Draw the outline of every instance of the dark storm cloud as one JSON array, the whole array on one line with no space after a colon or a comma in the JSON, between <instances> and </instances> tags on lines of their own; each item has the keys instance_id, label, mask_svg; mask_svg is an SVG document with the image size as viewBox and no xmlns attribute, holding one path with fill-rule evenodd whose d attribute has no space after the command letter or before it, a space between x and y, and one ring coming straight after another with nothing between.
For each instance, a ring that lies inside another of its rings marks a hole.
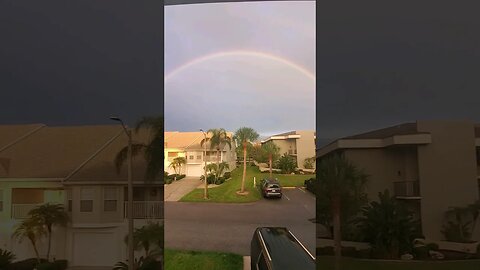
<instances>
[{"instance_id":1,"label":"dark storm cloud","mask_svg":"<svg viewBox=\"0 0 480 270\"><path fill-rule=\"evenodd\" d=\"M424 119L468 119L480 122L480 48L480 18L476 12L476 8L465 1L442 6L438 1L405 2L401 1L385 3L376 0L374 5L369 5L370 1L342 1L342 5L324 4L317 15L317 133L319 137L334 138L409 121Z\"/></svg>"},{"instance_id":2,"label":"dark storm cloud","mask_svg":"<svg viewBox=\"0 0 480 270\"><path fill-rule=\"evenodd\" d=\"M163 8L161 1L154 2L130 1L2 1L0 5L0 93L1 105L0 124L39 123L54 125L97 124L108 123L107 117L115 113L126 119L128 123L132 123L143 115L157 115L163 113L163 54L162 50L163 42L162 16Z\"/></svg>"}]
</instances>

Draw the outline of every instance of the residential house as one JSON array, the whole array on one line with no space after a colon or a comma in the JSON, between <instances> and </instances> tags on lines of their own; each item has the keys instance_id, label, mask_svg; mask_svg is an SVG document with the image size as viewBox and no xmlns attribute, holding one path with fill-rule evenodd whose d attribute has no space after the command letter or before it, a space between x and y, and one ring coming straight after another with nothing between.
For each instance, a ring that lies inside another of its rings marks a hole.
<instances>
[{"instance_id":1,"label":"residential house","mask_svg":"<svg viewBox=\"0 0 480 270\"><path fill-rule=\"evenodd\" d=\"M421 221L422 231L427 239L436 240L444 240L441 230L444 223L444 214L451 207L457 206L462 207L472 203L479 199L480 189L480 126L470 121L419 121L412 123L407 123L339 139L324 147L317 150L317 156L318 160L332 153L342 153L358 167L364 170L370 179L367 188L367 193L370 200L378 199L378 193L388 189L400 201L409 207ZM474 239L480 240L480 227L474 233Z\"/></svg>"},{"instance_id":2,"label":"residential house","mask_svg":"<svg viewBox=\"0 0 480 270\"><path fill-rule=\"evenodd\" d=\"M0 247L10 250L20 259L35 257L33 249L27 239L21 243L10 237L16 225L26 218L28 211L39 205L46 203L56 203L63 204L71 219L71 223L65 228L55 228L51 256L57 259L67 259L71 266L112 266L119 261L124 261L127 257L127 248L124 242L127 231L126 208L127 164L117 173L114 162L116 154L127 145L127 138L121 126L116 125L94 126L73 126L51 127L43 125L16 125L12 126L0 126L0 207ZM160 178L145 183L145 160L140 156L133 159L132 166L134 190L134 204L133 215L136 227L144 225L149 220L163 221L163 185ZM133 133L133 141L146 143L149 135L146 130L141 130L138 134ZM42 240L39 249L42 257L46 252L46 241Z\"/></svg>"},{"instance_id":3,"label":"residential house","mask_svg":"<svg viewBox=\"0 0 480 270\"><path fill-rule=\"evenodd\" d=\"M260 142L264 144L271 141L280 148L280 154L282 155L286 153L294 158L297 164L298 168L302 169L306 169L304 163L306 159L315 157L316 133L315 131L301 130L303 131L293 131L285 133L274 135Z\"/></svg>"},{"instance_id":4,"label":"residential house","mask_svg":"<svg viewBox=\"0 0 480 270\"><path fill-rule=\"evenodd\" d=\"M173 131L171 132L165 132L164 138L165 142L165 154L164 169L170 174L176 173L170 165L174 158L178 157L182 157L186 158L186 164L181 169L180 173L189 176L199 177L204 174L204 167L205 161L208 163L217 163L217 149L211 148L209 142L201 146L201 142L206 136L201 132L183 132ZM232 140L231 148L227 145L221 146L219 162L228 162L230 170L234 169L236 165L235 161L236 159L235 144ZM231 138L233 137L233 133L227 131L227 135ZM212 135L207 133L207 137Z\"/></svg>"}]
</instances>

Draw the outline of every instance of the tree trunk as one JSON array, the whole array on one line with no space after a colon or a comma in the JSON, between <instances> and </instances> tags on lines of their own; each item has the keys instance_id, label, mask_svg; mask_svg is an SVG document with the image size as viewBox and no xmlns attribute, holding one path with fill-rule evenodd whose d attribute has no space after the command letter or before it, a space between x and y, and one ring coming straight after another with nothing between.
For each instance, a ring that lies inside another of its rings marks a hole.
<instances>
[{"instance_id":1,"label":"tree trunk","mask_svg":"<svg viewBox=\"0 0 480 270\"><path fill-rule=\"evenodd\" d=\"M243 146L243 154L244 158L243 163L243 173L242 177L241 192L243 193L245 191L245 187L246 169L246 165L247 149L247 145L244 141Z\"/></svg>"},{"instance_id":2,"label":"tree trunk","mask_svg":"<svg viewBox=\"0 0 480 270\"><path fill-rule=\"evenodd\" d=\"M50 252L51 248L51 244L52 232L52 228L50 227L48 227L48 240L47 255L47 261L49 261Z\"/></svg>"},{"instance_id":3,"label":"tree trunk","mask_svg":"<svg viewBox=\"0 0 480 270\"><path fill-rule=\"evenodd\" d=\"M272 154L269 154L269 166L270 178L272 178Z\"/></svg>"},{"instance_id":4,"label":"tree trunk","mask_svg":"<svg viewBox=\"0 0 480 270\"><path fill-rule=\"evenodd\" d=\"M217 181L219 177L219 166L220 152L219 150L221 149L217 148L217 163L216 161L217 167L216 174L216 178L215 180Z\"/></svg>"},{"instance_id":5,"label":"tree trunk","mask_svg":"<svg viewBox=\"0 0 480 270\"><path fill-rule=\"evenodd\" d=\"M35 252L38 263L40 263L40 258L39 254L35 241L31 238L29 238L30 241L33 247L34 251Z\"/></svg>"},{"instance_id":6,"label":"tree trunk","mask_svg":"<svg viewBox=\"0 0 480 270\"><path fill-rule=\"evenodd\" d=\"M335 257L335 269L338 270L340 269L341 249L341 228L340 207L340 200L336 195L333 199L333 224L334 230L333 230Z\"/></svg>"}]
</instances>

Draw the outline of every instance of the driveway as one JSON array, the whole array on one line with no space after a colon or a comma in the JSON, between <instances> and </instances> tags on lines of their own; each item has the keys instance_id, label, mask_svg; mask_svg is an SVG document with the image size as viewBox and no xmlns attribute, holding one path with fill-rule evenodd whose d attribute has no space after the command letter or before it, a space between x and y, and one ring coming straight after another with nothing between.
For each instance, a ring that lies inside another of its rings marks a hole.
<instances>
[{"instance_id":1,"label":"driveway","mask_svg":"<svg viewBox=\"0 0 480 270\"><path fill-rule=\"evenodd\" d=\"M314 255L316 242L315 232L317 226L311 221L315 216L315 198L312 194L301 189L294 189L285 189L282 199L261 200L253 203L234 204L220 203L203 203L165 202L165 247L169 248L189 250L205 250L231 252L246 256L250 255L250 243L254 230L260 226L280 226L289 228Z\"/></svg>"},{"instance_id":2,"label":"driveway","mask_svg":"<svg viewBox=\"0 0 480 270\"><path fill-rule=\"evenodd\" d=\"M171 183L172 184L166 184L164 187L164 198L165 202L170 201L177 201L181 199L181 198L202 184L202 182L199 177L186 177L184 178L179 180Z\"/></svg>"}]
</instances>

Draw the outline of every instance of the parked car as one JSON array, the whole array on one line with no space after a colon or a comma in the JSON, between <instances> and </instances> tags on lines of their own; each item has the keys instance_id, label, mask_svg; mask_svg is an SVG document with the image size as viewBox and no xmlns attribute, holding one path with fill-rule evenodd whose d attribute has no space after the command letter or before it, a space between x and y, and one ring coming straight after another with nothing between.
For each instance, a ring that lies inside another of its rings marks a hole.
<instances>
[{"instance_id":1,"label":"parked car","mask_svg":"<svg viewBox=\"0 0 480 270\"><path fill-rule=\"evenodd\" d=\"M282 196L282 189L280 184L278 180L276 179L272 179L266 178L261 181L260 186L261 192L263 197L267 198L272 197L276 197L281 198Z\"/></svg>"},{"instance_id":2,"label":"parked car","mask_svg":"<svg viewBox=\"0 0 480 270\"><path fill-rule=\"evenodd\" d=\"M251 257L251 269L254 270L315 270L315 258L293 234L291 231L283 227L260 227L255 230L251 243L251 249L250 253Z\"/></svg>"}]
</instances>

